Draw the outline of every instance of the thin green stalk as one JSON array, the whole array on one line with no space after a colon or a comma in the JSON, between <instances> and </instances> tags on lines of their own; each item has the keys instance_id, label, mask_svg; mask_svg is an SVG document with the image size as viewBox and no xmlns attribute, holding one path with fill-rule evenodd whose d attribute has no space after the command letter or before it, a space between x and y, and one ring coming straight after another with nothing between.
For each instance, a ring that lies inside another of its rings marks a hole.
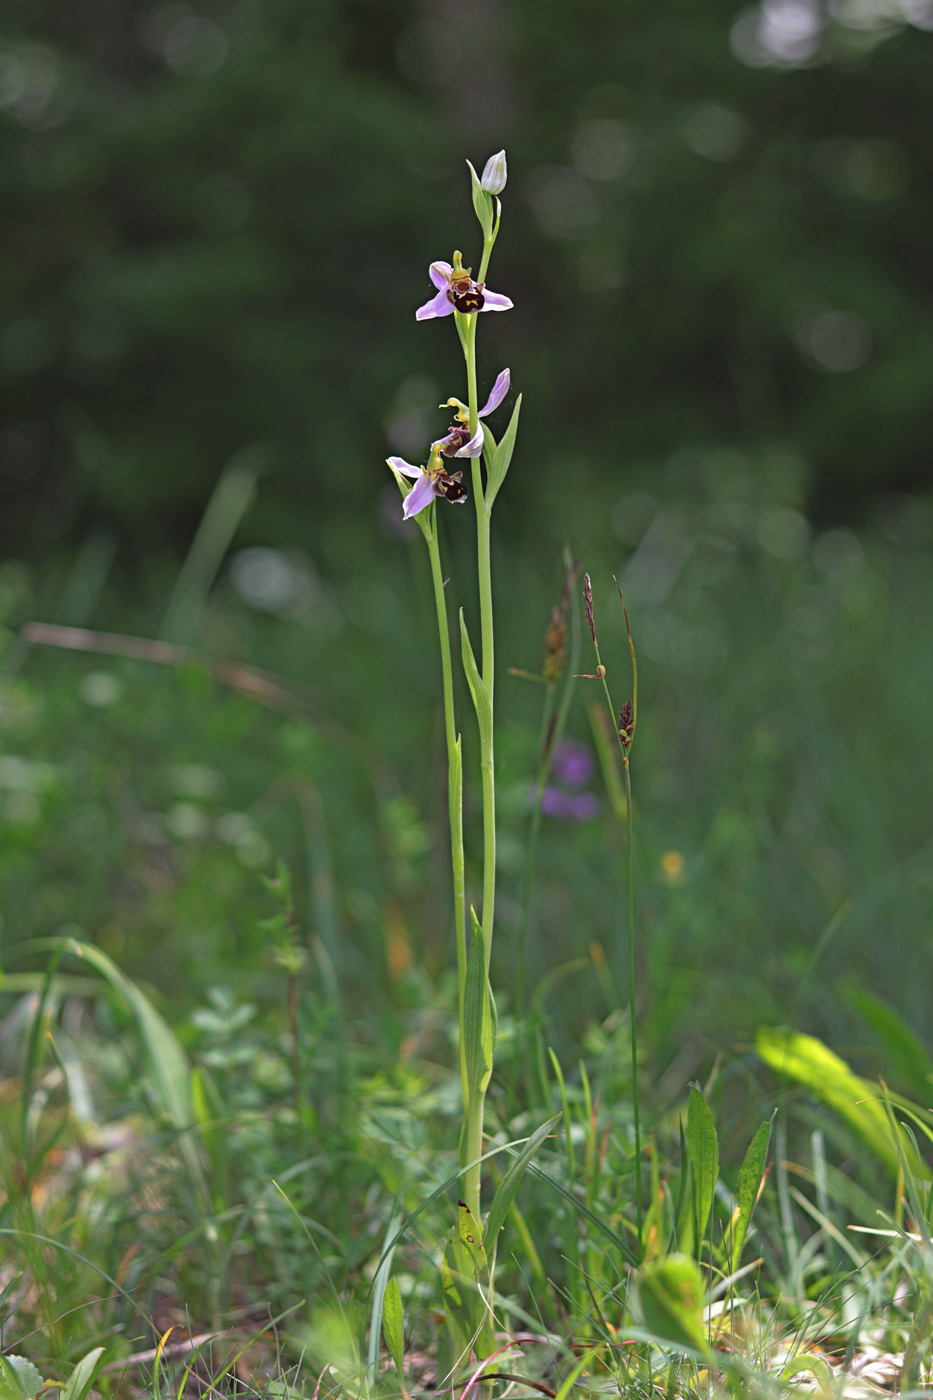
<instances>
[{"instance_id":1,"label":"thin green stalk","mask_svg":"<svg viewBox=\"0 0 933 1400\"><path fill-rule=\"evenodd\" d=\"M481 632L481 674L494 715L494 634L490 545L491 509L485 499L479 458L473 458L472 480L477 522L477 566ZM481 762L484 844L482 917L481 921L488 975L492 945L495 901L496 848L494 753L494 723L481 746ZM474 312L463 336L466 367L471 436L477 432L479 426L475 344L477 316Z\"/></svg>"},{"instance_id":2,"label":"thin green stalk","mask_svg":"<svg viewBox=\"0 0 933 1400\"><path fill-rule=\"evenodd\" d=\"M494 714L494 638L490 542L491 504L486 502L480 459L474 457L472 465L472 483L477 523L477 566L481 629L481 678L487 692L490 709ZM482 734L480 758L483 812L483 886L481 916L481 931L487 984L490 970L495 910L496 853L494 720ZM485 1087L478 1083L465 1083L465 1119L460 1164L467 1169L464 1174L464 1199L477 1220L481 1220L479 1159L483 1151ZM457 328L464 354L467 382L467 398L471 436L477 432L479 425L475 342L477 325L477 312L466 316L455 313ZM479 280L483 281L498 227L498 221L491 237L485 240ZM461 1066L464 1060L465 1024L461 1005Z\"/></svg>"},{"instance_id":3,"label":"thin green stalk","mask_svg":"<svg viewBox=\"0 0 933 1400\"><path fill-rule=\"evenodd\" d=\"M436 508L433 504L430 508L431 521L422 527L428 546L441 652L445 730L448 764L448 801L454 904L458 991L458 1013L461 1026L464 1015L467 947L466 938L466 906L462 800L462 763L459 737L456 731L451 651L445 589L441 565L435 515ZM462 1092L466 1103L468 1092L464 1042L460 1036L460 1068Z\"/></svg>"},{"instance_id":4,"label":"thin green stalk","mask_svg":"<svg viewBox=\"0 0 933 1400\"><path fill-rule=\"evenodd\" d=\"M623 759L626 791L627 881L627 902L630 1008L630 1047L632 1071L635 1144L636 1160L636 1212L639 1259L642 1254L643 1212L642 1153L639 1099L638 1036L636 1000L634 870L633 810L630 765L626 754Z\"/></svg>"},{"instance_id":5,"label":"thin green stalk","mask_svg":"<svg viewBox=\"0 0 933 1400\"><path fill-rule=\"evenodd\" d=\"M594 619L590 578L586 575L584 581L585 610L592 637L597 665L595 678L601 682L618 744L625 778L626 803L627 887L627 908L629 959L630 1023L630 1047L633 1090L633 1108L635 1143L636 1211L638 1254L641 1259L643 1235L643 1173L639 1094L638 1042L635 967L634 852L633 823L634 819L629 754L637 720L637 662L626 609L620 589L619 596L624 616L633 672L633 698L627 725L613 705L606 678L606 669L601 660Z\"/></svg>"}]
</instances>

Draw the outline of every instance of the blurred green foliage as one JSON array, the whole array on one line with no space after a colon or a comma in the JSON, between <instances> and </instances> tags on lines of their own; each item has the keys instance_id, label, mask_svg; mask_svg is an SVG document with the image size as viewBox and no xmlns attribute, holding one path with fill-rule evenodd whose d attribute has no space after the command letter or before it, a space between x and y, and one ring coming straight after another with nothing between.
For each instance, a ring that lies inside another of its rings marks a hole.
<instances>
[{"instance_id":1,"label":"blurred green foliage","mask_svg":"<svg viewBox=\"0 0 933 1400\"><path fill-rule=\"evenodd\" d=\"M653 5L641 0L534 1L206 0L202 3L23 0L0 29L0 184L3 202L0 360L6 403L0 448L4 547L41 555L103 523L115 533L130 571L143 550L183 549L225 460L247 444L267 443L271 470L247 530L256 539L309 542L327 570L339 569L354 548L377 539L386 443L417 458L439 427L435 404L460 388L453 345L434 326L416 327L411 312L428 291L426 264L471 238L464 163L506 144L512 170L493 284L509 291L518 309L486 336L484 377L511 363L527 399L522 470L512 474L513 534L540 529L552 492L572 486L574 526L592 531L615 484L652 478L677 451L781 443L801 458L800 498L837 517L867 488L929 485L926 409L933 383L933 325L926 239L933 175L926 125L933 19L928 0L802 0Z\"/></svg>"}]
</instances>

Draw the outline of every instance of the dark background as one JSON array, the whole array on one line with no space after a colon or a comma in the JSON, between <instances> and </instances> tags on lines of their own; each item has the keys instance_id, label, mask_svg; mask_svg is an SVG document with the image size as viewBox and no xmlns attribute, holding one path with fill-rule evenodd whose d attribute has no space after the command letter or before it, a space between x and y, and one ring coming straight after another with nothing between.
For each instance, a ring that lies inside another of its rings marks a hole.
<instances>
[{"instance_id":1,"label":"dark background","mask_svg":"<svg viewBox=\"0 0 933 1400\"><path fill-rule=\"evenodd\" d=\"M510 292L521 314L497 319L485 372L512 363L526 395L525 471L510 484L513 533L539 527L539 502L570 487L578 514L616 486L659 479L674 453L729 445L747 453L776 444L797 461L795 493L817 521L863 518L878 490L924 490L931 480L928 416L933 370L930 254L932 10L925 0L777 0L749 10L723 1L436 0L420 5L384 0L271 0L189 5L26 0L5 12L0 63L0 133L3 421L0 538L5 552L42 559L105 525L128 571L146 550L182 555L223 464L244 445L267 444L269 472L247 534L279 543L302 540L333 570L354 542L375 535L388 427L398 450L414 454L435 429L435 394L457 391L454 338L414 324L412 310L430 291L425 268L462 240L467 263L478 259L463 163L507 146L511 178L492 285Z\"/></svg>"}]
</instances>

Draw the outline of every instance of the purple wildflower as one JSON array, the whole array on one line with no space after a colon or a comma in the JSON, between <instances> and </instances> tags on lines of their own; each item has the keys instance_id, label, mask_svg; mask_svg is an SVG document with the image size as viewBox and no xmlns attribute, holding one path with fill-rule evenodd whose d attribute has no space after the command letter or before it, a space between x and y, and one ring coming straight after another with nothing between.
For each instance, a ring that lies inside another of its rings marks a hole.
<instances>
[{"instance_id":1,"label":"purple wildflower","mask_svg":"<svg viewBox=\"0 0 933 1400\"><path fill-rule=\"evenodd\" d=\"M581 790L591 777L593 769L592 755L588 745L564 738L556 749L552 763L552 774L556 785L546 785L541 795L541 810L545 815L560 819L581 822L592 820L598 815L600 808L599 798L594 793Z\"/></svg>"},{"instance_id":2,"label":"purple wildflower","mask_svg":"<svg viewBox=\"0 0 933 1400\"><path fill-rule=\"evenodd\" d=\"M587 783L593 773L593 762L590 748L584 743L564 738L559 744L553 758L552 771L555 780L570 787L582 787Z\"/></svg>"},{"instance_id":3,"label":"purple wildflower","mask_svg":"<svg viewBox=\"0 0 933 1400\"><path fill-rule=\"evenodd\" d=\"M508 297L487 290L484 283L474 281L471 276L471 269L462 268L462 253L455 251L453 265L440 261L431 264L429 270L430 279L439 290L436 296L416 310L416 319L423 320L447 316L457 310L464 314L486 311L499 311L513 308L513 303Z\"/></svg>"}]
</instances>

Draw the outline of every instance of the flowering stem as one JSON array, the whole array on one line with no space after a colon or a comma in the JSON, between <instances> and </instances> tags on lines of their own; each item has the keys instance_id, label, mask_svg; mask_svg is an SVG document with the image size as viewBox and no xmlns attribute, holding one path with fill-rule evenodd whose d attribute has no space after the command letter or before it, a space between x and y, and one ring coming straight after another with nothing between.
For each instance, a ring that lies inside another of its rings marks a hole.
<instances>
[{"instance_id":1,"label":"flowering stem","mask_svg":"<svg viewBox=\"0 0 933 1400\"><path fill-rule=\"evenodd\" d=\"M436 509L432 504L429 521L422 528L428 546L441 652L445 729L448 764L448 800L454 904L458 991L458 1009L461 1025L464 1016L467 947L466 942L466 909L462 798L462 763L459 737L456 730L451 652L445 590L437 536ZM460 1054L461 1089L465 1100L468 1094L465 1049L461 1035Z\"/></svg>"},{"instance_id":2,"label":"flowering stem","mask_svg":"<svg viewBox=\"0 0 933 1400\"><path fill-rule=\"evenodd\" d=\"M491 503L486 500L479 458L474 458L472 464L472 484L477 518L477 564L481 627L481 677L487 693L490 711L494 713L494 640L490 542ZM490 722L486 733L481 733L481 765L483 816L483 884L481 929L487 986L489 976L494 923L496 867L496 826L494 758L494 722ZM466 1119L461 1152L461 1166L467 1168L464 1177L464 1197L476 1220L480 1219L480 1170L478 1159L482 1156L485 1090L480 1084L471 1083L465 1098ZM457 326L464 352L471 437L479 430L475 343L478 315L462 316L457 313ZM482 270L484 274L492 244L491 238L484 248ZM464 1022L461 1017L461 1062L463 1058Z\"/></svg>"},{"instance_id":3,"label":"flowering stem","mask_svg":"<svg viewBox=\"0 0 933 1400\"><path fill-rule=\"evenodd\" d=\"M494 713L494 635L490 543L491 505L485 498L479 458L474 458L472 464L472 479L477 521L477 560L481 631L481 675L488 694L489 703ZM496 852L493 724L481 752L484 834L484 870L482 916L482 926L488 974L493 932ZM477 317L471 316L464 339L471 437L479 430L475 343Z\"/></svg>"}]
</instances>

